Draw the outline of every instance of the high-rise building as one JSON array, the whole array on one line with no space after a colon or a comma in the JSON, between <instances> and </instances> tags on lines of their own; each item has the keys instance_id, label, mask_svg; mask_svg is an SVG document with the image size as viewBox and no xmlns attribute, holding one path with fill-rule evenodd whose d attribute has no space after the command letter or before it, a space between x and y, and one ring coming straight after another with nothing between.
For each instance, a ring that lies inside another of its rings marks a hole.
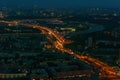
<instances>
[{"instance_id":1,"label":"high-rise building","mask_svg":"<svg viewBox=\"0 0 120 80\"><path fill-rule=\"evenodd\" d=\"M93 43L93 41L92 37L89 37L88 40L88 47L92 47Z\"/></svg>"},{"instance_id":2,"label":"high-rise building","mask_svg":"<svg viewBox=\"0 0 120 80\"><path fill-rule=\"evenodd\" d=\"M120 66L120 48L119 50L119 56L117 61L115 62L119 65L117 66Z\"/></svg>"},{"instance_id":3,"label":"high-rise building","mask_svg":"<svg viewBox=\"0 0 120 80\"><path fill-rule=\"evenodd\" d=\"M0 18L3 18L4 17L2 12L0 12Z\"/></svg>"}]
</instances>

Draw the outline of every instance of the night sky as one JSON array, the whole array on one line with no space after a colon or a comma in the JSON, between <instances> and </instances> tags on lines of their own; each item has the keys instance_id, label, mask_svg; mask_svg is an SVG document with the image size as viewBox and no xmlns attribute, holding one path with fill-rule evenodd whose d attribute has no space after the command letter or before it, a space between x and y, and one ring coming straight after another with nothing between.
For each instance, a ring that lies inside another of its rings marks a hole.
<instances>
[{"instance_id":1,"label":"night sky","mask_svg":"<svg viewBox=\"0 0 120 80\"><path fill-rule=\"evenodd\" d=\"M120 6L120 0L0 0L0 7L5 6L17 7L15 6L20 7L30 7L37 6L41 8L74 8L89 7L100 7L115 8L119 8Z\"/></svg>"}]
</instances>

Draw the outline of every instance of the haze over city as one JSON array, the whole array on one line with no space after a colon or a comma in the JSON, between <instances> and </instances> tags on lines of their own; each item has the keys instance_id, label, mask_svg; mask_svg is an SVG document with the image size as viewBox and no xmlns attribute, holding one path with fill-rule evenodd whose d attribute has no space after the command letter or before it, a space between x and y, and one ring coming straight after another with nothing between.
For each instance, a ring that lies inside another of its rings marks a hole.
<instances>
[{"instance_id":1,"label":"haze over city","mask_svg":"<svg viewBox=\"0 0 120 80\"><path fill-rule=\"evenodd\" d=\"M4 6L17 7L17 6L20 7L29 7L36 6L42 8L74 8L89 7L99 7L106 8L104 7L111 8L118 8L120 7L119 2L120 4L120 0L0 0L0 6Z\"/></svg>"}]
</instances>

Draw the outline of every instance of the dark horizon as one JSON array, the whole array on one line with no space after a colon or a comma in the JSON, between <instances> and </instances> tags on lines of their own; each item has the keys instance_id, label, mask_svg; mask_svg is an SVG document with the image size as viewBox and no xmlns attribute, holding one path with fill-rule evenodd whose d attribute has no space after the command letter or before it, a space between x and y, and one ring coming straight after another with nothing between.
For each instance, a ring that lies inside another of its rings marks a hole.
<instances>
[{"instance_id":1,"label":"dark horizon","mask_svg":"<svg viewBox=\"0 0 120 80\"><path fill-rule=\"evenodd\" d=\"M0 0L0 7L6 6L7 7L11 7L15 8L19 7L30 8L34 6L40 8L72 8L76 9L83 8L95 7L104 8L120 8L120 4L119 6L120 0L103 0L105 1L99 0Z\"/></svg>"}]
</instances>

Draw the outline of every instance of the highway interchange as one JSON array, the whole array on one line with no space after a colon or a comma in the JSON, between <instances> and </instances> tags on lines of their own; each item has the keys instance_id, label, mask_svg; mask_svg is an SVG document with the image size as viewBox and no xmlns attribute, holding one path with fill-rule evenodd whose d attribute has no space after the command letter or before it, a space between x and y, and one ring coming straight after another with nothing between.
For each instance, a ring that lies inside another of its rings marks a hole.
<instances>
[{"instance_id":1,"label":"highway interchange","mask_svg":"<svg viewBox=\"0 0 120 80\"><path fill-rule=\"evenodd\" d=\"M5 23L9 25L7 26L13 26L20 25L32 28L35 28L41 31L42 31L43 34L46 34L47 38L48 37L52 36L56 38L56 41L52 40L51 40L53 44L54 47L58 50L62 52L66 53L75 57L75 58L80 60L88 64L93 66L97 69L99 70L100 74L99 73L99 78L107 78L111 80L119 80L120 78L119 70L118 72L117 70L112 68L112 67L101 61L97 59L90 57L92 56L84 55L80 55L80 53L76 53L70 49L64 47L64 44L68 43L72 43L71 42L70 40L66 40L58 31L50 29L50 28L44 26L29 24L23 24L19 22L21 21L12 21L14 22L6 21L0 21L0 23Z\"/></svg>"}]
</instances>

